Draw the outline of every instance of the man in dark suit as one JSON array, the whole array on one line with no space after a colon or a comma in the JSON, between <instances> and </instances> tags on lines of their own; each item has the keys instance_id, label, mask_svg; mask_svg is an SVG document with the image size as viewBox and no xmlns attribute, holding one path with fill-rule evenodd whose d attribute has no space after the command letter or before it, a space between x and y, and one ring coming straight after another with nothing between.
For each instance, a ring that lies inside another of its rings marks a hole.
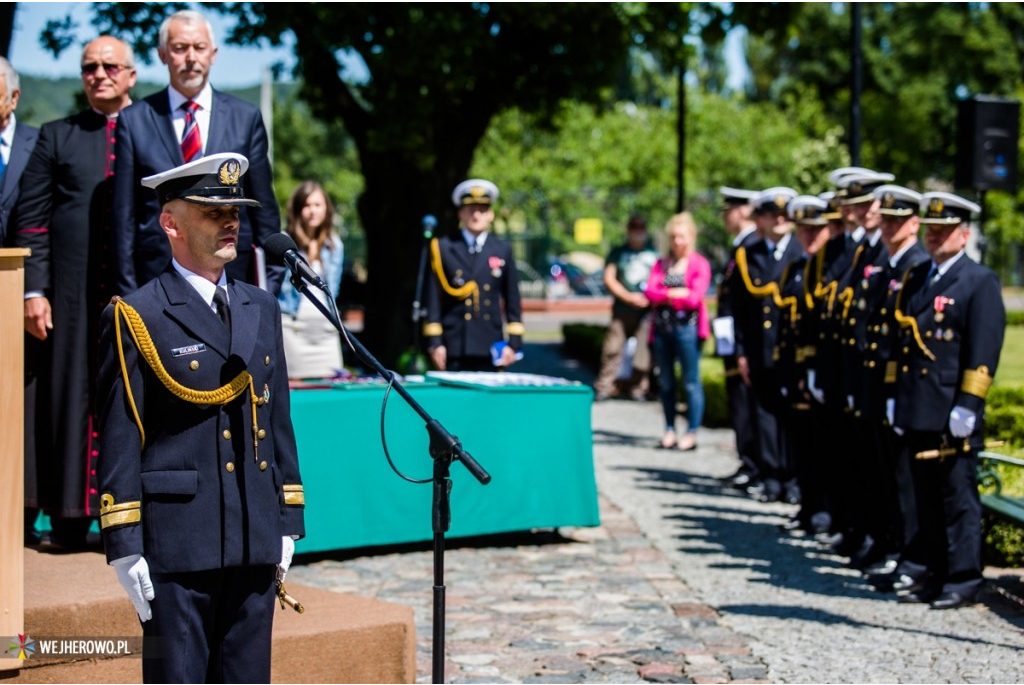
<instances>
[{"instance_id":1,"label":"man in dark suit","mask_svg":"<svg viewBox=\"0 0 1024 685\"><path fill-rule=\"evenodd\" d=\"M480 179L472 179L460 183L453 192L452 199L457 208L460 225L460 233L433 239L431 246L433 278L427 279L425 300L428 314L423 329L426 346L434 365L440 370L461 371L492 371L507 367L515 361L522 344L524 329L515 259L510 246L488 232L494 217L493 203L498 199L498 189L492 182ZM507 322L508 340L506 344L503 322Z\"/></svg>"},{"instance_id":2,"label":"man in dark suit","mask_svg":"<svg viewBox=\"0 0 1024 685\"><path fill-rule=\"evenodd\" d=\"M39 506L51 517L52 542L68 548L83 547L88 529L100 513L94 474L98 449L95 395L97 325L101 312L114 293L110 260L110 197L113 169L114 129L119 111L131 103L129 90L136 82L133 51L125 42L104 35L86 45L81 58L81 77L89 108L71 116L43 125L35 150L24 172L13 243L32 250L25 263L25 321L28 358L42 361L37 373L49 387L37 396L34 408L36 435L25 437L35 448L26 450L26 506Z\"/></svg>"},{"instance_id":3,"label":"man in dark suit","mask_svg":"<svg viewBox=\"0 0 1024 685\"><path fill-rule=\"evenodd\" d=\"M985 401L998 365L1007 320L997 275L966 256L970 214L980 212L980 206L949 193L933 192L923 194L925 246L932 258L907 271L896 307L896 318L900 326L900 353L897 359L894 425L905 434L907 448L912 457L911 467L923 553L924 574L899 597L901 602L918 603L929 602L934 609L953 609L972 603L982 583L981 540L981 508L976 478L977 454L982 438Z\"/></svg>"},{"instance_id":4,"label":"man in dark suit","mask_svg":"<svg viewBox=\"0 0 1024 685\"><path fill-rule=\"evenodd\" d=\"M273 192L267 134L258 108L211 88L208 75L218 50L210 24L200 13L187 10L172 14L161 26L158 53L169 72L171 86L125 109L118 120L113 216L119 292L123 294L134 290L160 274L171 258L159 221L161 210L150 193L140 190L141 178L162 172L204 155L227 151L245 155L253 164L245 180L245 194L259 201L260 207L242 207L237 259L227 266L229 276L255 284L257 275L253 248L281 229L278 206ZM279 289L284 269L277 267L267 269L268 282L264 287L275 294Z\"/></svg>"},{"instance_id":5,"label":"man in dark suit","mask_svg":"<svg viewBox=\"0 0 1024 685\"><path fill-rule=\"evenodd\" d=\"M743 288L735 262L736 251L741 247L748 249L760 239L752 215L752 202L760 192L721 186L723 224L733 239L729 259L723 271L717 295L717 317L712 326L723 334L715 333L716 353L722 357L725 369L726 388L731 420L736 438L737 452L741 462L740 469L726 480L735 487L744 488L760 479L759 470L758 442L752 415L755 410L750 384L740 377L735 354L735 321L733 300L738 290Z\"/></svg>"},{"instance_id":6,"label":"man in dark suit","mask_svg":"<svg viewBox=\"0 0 1024 685\"><path fill-rule=\"evenodd\" d=\"M9 227L14 223L12 214L19 198L21 177L38 137L38 129L17 122L15 113L20 95L20 78L6 58L0 57L0 245L9 245L10 235Z\"/></svg>"},{"instance_id":7,"label":"man in dark suit","mask_svg":"<svg viewBox=\"0 0 1024 685\"><path fill-rule=\"evenodd\" d=\"M792 235L793 225L786 212L787 204L798 194L792 188L774 187L761 192L753 202L755 221L762 238L749 249L740 246L736 253L736 265L743 288L735 302L737 367L743 380L751 385L756 404L755 420L759 445L761 481L748 487L748 492L762 501L769 502L785 499L798 503L798 492L784 492L783 485L792 475L784 437L780 431L779 419L783 409L781 389L775 366L774 352L778 334L780 310L777 305L779 294L779 281L788 264L801 256L802 248Z\"/></svg>"},{"instance_id":8,"label":"man in dark suit","mask_svg":"<svg viewBox=\"0 0 1024 685\"><path fill-rule=\"evenodd\" d=\"M114 566L144 625L143 681L147 682L269 682L272 624L275 605L275 567L281 576L290 564L295 540L304 535L304 500L292 423L280 311L276 299L265 291L227 276L225 266L235 258L239 235L239 207L256 203L244 195L241 180L249 162L243 156L222 152L143 180L154 190L163 209L159 219L171 246L172 262L160 276L104 310L99 391L103 398L99 476L101 525L108 563Z\"/></svg>"}]
</instances>

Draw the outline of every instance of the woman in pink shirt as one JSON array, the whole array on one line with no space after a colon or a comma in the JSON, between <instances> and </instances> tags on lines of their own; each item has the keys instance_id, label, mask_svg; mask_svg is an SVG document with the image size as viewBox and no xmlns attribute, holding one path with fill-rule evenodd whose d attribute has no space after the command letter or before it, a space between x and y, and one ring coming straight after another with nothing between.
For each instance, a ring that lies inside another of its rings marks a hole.
<instances>
[{"instance_id":1,"label":"woman in pink shirt","mask_svg":"<svg viewBox=\"0 0 1024 685\"><path fill-rule=\"evenodd\" d=\"M654 359L659 370L660 397L664 413L666 429L659 447L668 449L695 450L697 445L696 432L703 419L705 400L699 373L700 349L710 332L705 300L705 296L711 280L711 269L707 260L695 250L697 227L690 212L673 215L665 227L670 252L653 266L645 292L652 308L652 335ZM675 428L677 392L675 374L675 362L681 362L683 383L687 394L688 422L687 432L677 440Z\"/></svg>"}]
</instances>

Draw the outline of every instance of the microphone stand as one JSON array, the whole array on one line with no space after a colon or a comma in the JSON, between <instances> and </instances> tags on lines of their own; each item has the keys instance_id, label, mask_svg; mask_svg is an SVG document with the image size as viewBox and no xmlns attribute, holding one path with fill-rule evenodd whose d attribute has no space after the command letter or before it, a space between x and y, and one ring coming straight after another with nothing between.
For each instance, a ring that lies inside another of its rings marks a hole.
<instances>
[{"instance_id":1,"label":"microphone stand","mask_svg":"<svg viewBox=\"0 0 1024 685\"><path fill-rule=\"evenodd\" d=\"M426 369L426 364L422 357L421 342L421 330L420 321L427 314L422 304L422 297L427 256L430 242L433 236L433 230L436 226L436 220L433 216L428 214L423 218L423 235L424 241L421 248L414 300L412 306L413 344L404 368L404 373L423 373Z\"/></svg>"},{"instance_id":2,"label":"microphone stand","mask_svg":"<svg viewBox=\"0 0 1024 685\"><path fill-rule=\"evenodd\" d=\"M444 584L444 536L450 526L450 495L453 484L450 478L450 463L458 459L482 486L490 482L491 477L470 454L463 449L457 437L453 436L414 399L393 373L385 368L340 321L336 313L311 292L305 280L293 272L290 282L303 293L343 336L358 357L392 385L395 390L418 415L425 420L429 439L428 451L433 461L432 529L433 533L433 636L432 672L433 683L444 683L446 588ZM334 302L328 287L323 289L329 301Z\"/></svg>"}]
</instances>

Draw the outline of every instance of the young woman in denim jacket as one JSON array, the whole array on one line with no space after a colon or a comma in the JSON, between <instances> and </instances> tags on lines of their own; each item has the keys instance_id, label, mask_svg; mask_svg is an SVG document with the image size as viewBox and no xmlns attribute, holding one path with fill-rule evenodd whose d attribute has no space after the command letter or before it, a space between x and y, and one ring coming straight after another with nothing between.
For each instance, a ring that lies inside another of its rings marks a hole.
<instances>
[{"instance_id":1,"label":"young woman in denim jacket","mask_svg":"<svg viewBox=\"0 0 1024 685\"><path fill-rule=\"evenodd\" d=\"M285 278L278 299L282 311L284 346L290 378L322 378L336 376L342 367L342 357L340 335L316 307ZM334 210L330 200L320 184L313 181L305 181L296 188L289 200L286 232L294 239L299 251L316 272L321 276L336 298L341 281L344 253L342 242L333 231ZM316 296L324 297L318 290L311 290Z\"/></svg>"}]
</instances>

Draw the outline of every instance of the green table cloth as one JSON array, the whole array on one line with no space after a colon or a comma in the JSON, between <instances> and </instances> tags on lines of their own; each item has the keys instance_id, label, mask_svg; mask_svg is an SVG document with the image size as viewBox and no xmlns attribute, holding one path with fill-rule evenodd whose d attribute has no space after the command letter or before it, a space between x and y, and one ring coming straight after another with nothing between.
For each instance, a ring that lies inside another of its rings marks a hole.
<instances>
[{"instance_id":1,"label":"green table cloth","mask_svg":"<svg viewBox=\"0 0 1024 685\"><path fill-rule=\"evenodd\" d=\"M579 384L546 386L490 386L449 378L439 381L429 379L405 385L412 396L458 440L493 478L487 486L479 484L459 461L451 464L451 526L445 537L458 537L564 526L596 526L600 524L593 461L590 388ZM299 553L432 540L431 515L433 462L428 453L428 436L422 420L394 390L389 397L385 422L386 443L397 468L411 478L429 481L425 484L411 484L397 477L387 463L380 439L380 409L385 390L384 383L355 383L324 389L292 390L291 401L305 495L306 537L296 544Z\"/></svg>"}]
</instances>

